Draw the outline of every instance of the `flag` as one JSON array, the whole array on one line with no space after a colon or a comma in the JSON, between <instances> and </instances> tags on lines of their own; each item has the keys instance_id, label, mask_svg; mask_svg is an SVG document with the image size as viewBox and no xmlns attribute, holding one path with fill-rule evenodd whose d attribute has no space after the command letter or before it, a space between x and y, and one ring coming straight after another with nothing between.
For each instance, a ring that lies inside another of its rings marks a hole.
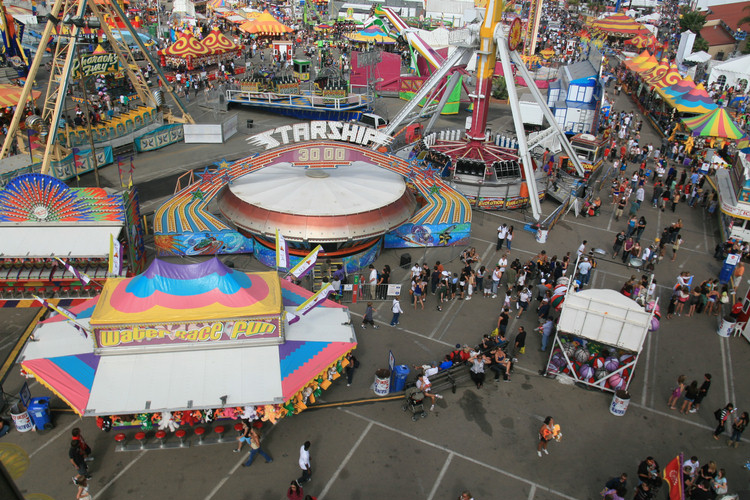
<instances>
[{"instance_id":1,"label":"flag","mask_svg":"<svg viewBox=\"0 0 750 500\"><path fill-rule=\"evenodd\" d=\"M58 257L55 257L66 269L77 277L82 283L87 285L91 282L91 278L83 272L78 270L65 261L64 261Z\"/></svg>"},{"instance_id":2,"label":"flag","mask_svg":"<svg viewBox=\"0 0 750 500\"><path fill-rule=\"evenodd\" d=\"M284 237L280 233L278 229L276 229L276 268L287 269L289 266L289 258L288 247Z\"/></svg>"},{"instance_id":3,"label":"flag","mask_svg":"<svg viewBox=\"0 0 750 500\"><path fill-rule=\"evenodd\" d=\"M296 308L296 312L306 315L312 309L327 299L328 295L335 292L334 287L329 283L328 283L317 292Z\"/></svg>"},{"instance_id":4,"label":"flag","mask_svg":"<svg viewBox=\"0 0 750 500\"><path fill-rule=\"evenodd\" d=\"M322 246L318 245L302 260L288 272L296 278L304 276L315 264L317 260L318 253L322 250Z\"/></svg>"},{"instance_id":5,"label":"flag","mask_svg":"<svg viewBox=\"0 0 750 500\"><path fill-rule=\"evenodd\" d=\"M287 321L290 325L296 323L300 318L299 316L295 314L290 312L285 312L285 317Z\"/></svg>"},{"instance_id":6,"label":"flag","mask_svg":"<svg viewBox=\"0 0 750 500\"><path fill-rule=\"evenodd\" d=\"M663 478L667 484L669 491L669 500L684 500L682 462L682 453L681 453L668 463L662 472Z\"/></svg>"},{"instance_id":7,"label":"flag","mask_svg":"<svg viewBox=\"0 0 750 500\"><path fill-rule=\"evenodd\" d=\"M34 299L42 304L42 306L46 307L56 312L71 321L73 326L85 337L83 338L88 338L88 330L82 325L76 321L77 318L75 314L60 306L51 303L42 298L35 295L32 295Z\"/></svg>"},{"instance_id":8,"label":"flag","mask_svg":"<svg viewBox=\"0 0 750 500\"><path fill-rule=\"evenodd\" d=\"M122 268L122 258L121 254L122 250L122 245L118 239L112 234L110 234L110 246L108 266L108 271L110 275L114 275L119 276L121 272Z\"/></svg>"}]
</instances>

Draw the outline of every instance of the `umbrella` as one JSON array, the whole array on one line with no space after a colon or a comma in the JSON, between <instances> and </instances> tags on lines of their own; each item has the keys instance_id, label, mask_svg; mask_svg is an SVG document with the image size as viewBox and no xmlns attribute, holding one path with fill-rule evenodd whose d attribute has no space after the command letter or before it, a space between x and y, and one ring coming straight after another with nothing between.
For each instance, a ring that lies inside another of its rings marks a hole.
<instances>
[{"instance_id":1,"label":"umbrella","mask_svg":"<svg viewBox=\"0 0 750 500\"><path fill-rule=\"evenodd\" d=\"M593 21L592 27L600 31L605 33L609 36L613 36L626 38L641 34L647 35L651 33L648 29L625 14L617 14Z\"/></svg>"},{"instance_id":2,"label":"umbrella","mask_svg":"<svg viewBox=\"0 0 750 500\"><path fill-rule=\"evenodd\" d=\"M23 87L10 84L0 84L0 107L9 107L18 105L20 100L21 94ZM31 98L35 100L40 97L41 93L40 91L32 90L31 94Z\"/></svg>"},{"instance_id":3,"label":"umbrella","mask_svg":"<svg viewBox=\"0 0 750 500\"><path fill-rule=\"evenodd\" d=\"M695 88L683 94L673 98L668 98L674 108L679 112L694 113L706 113L714 110L718 107L705 90L704 86L701 84Z\"/></svg>"},{"instance_id":4,"label":"umbrella","mask_svg":"<svg viewBox=\"0 0 750 500\"><path fill-rule=\"evenodd\" d=\"M539 52L545 59L547 59L551 57L555 54L555 51L551 49L545 49Z\"/></svg>"},{"instance_id":5,"label":"umbrella","mask_svg":"<svg viewBox=\"0 0 750 500\"><path fill-rule=\"evenodd\" d=\"M734 122L724 108L718 108L713 111L696 117L682 119L682 121L691 131L691 136L712 137L734 139L739 139L743 137L744 133Z\"/></svg>"},{"instance_id":6,"label":"umbrella","mask_svg":"<svg viewBox=\"0 0 750 500\"><path fill-rule=\"evenodd\" d=\"M389 36L377 26L371 26L357 32L346 35L347 38L355 42L368 43L375 43L390 44L395 43L395 39Z\"/></svg>"}]
</instances>

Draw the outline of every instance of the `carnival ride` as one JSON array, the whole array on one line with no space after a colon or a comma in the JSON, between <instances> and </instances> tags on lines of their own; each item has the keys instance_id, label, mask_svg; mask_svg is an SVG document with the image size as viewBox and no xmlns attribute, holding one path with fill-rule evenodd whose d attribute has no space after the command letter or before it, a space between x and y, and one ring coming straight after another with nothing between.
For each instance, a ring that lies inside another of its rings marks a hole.
<instances>
[{"instance_id":1,"label":"carnival ride","mask_svg":"<svg viewBox=\"0 0 750 500\"><path fill-rule=\"evenodd\" d=\"M161 109L167 122L195 123L180 100L172 91L158 65L126 16L121 5L117 1L91 2L84 0L56 0L47 17L47 22L41 37L38 49L31 65L19 102L27 102L39 70L48 42L60 23L66 25L69 35L58 35L55 43L45 100L40 117L35 115L27 118L24 124L27 128L34 129L45 143L41 174L49 172L51 163L71 155L71 148L58 140L69 86L72 80L82 78L75 68L81 66L81 55L78 51L78 39L84 29L95 28L102 30L116 55L117 69L125 74L143 106L156 109L161 107L160 99L151 93L148 84L140 74L133 49L119 37L114 36L112 26L118 26L117 30L129 32L135 45L151 64L160 83L160 92L166 92L182 115L176 117L166 106ZM14 140L23 149L24 134L20 133L22 125L21 120L27 116L26 106L17 106L0 153L0 158L5 158L9 153ZM87 135L92 135L89 129Z\"/></svg>"},{"instance_id":2,"label":"carnival ride","mask_svg":"<svg viewBox=\"0 0 750 500\"><path fill-rule=\"evenodd\" d=\"M481 192L490 197L508 197L511 189L518 191L516 197L528 198L534 219L538 220L541 214L539 189L537 183L542 177L541 169L536 173L530 152L534 147L551 138L556 138L570 158L577 174L583 177L585 172L567 138L554 117L516 50L520 47L522 39L521 20L516 18L508 27L502 23L503 0L489 0L487 4L483 20L452 33L455 49L445 60L413 33L391 8L381 8L385 15L394 27L435 69L415 95L391 121L384 133L391 135L396 134L405 123L433 114L425 129L425 134L430 134L437 118L449 95L461 79L457 69L465 67L472 57L477 57L477 83L475 92L471 95L473 111L465 132L434 135L428 144L420 145L420 150L434 151L450 158L449 176L452 184L464 194L475 195L475 205L480 206ZM531 141L527 140L521 116L518 96L514 85L507 86L518 150L496 145L487 129L487 120L496 61L498 54L504 75L509 78L514 74L514 68L525 80L534 99L541 109L549 125ZM414 114L416 107L424 101L433 102L443 92L437 107Z\"/></svg>"}]
</instances>

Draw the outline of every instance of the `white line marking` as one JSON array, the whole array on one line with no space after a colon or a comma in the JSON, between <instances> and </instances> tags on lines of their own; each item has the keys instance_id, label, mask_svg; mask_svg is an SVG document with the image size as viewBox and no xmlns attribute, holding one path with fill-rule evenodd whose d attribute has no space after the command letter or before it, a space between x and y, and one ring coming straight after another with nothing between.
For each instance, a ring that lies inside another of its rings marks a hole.
<instances>
[{"instance_id":1,"label":"white line marking","mask_svg":"<svg viewBox=\"0 0 750 500\"><path fill-rule=\"evenodd\" d=\"M727 358L725 350L725 344L721 338L720 343L720 349L722 361L722 368L724 380L724 400L727 402L732 401L730 400L729 385L729 376L727 366Z\"/></svg>"},{"instance_id":2,"label":"white line marking","mask_svg":"<svg viewBox=\"0 0 750 500\"><path fill-rule=\"evenodd\" d=\"M421 439L411 434L356 413L347 409L341 411L371 423L385 429L434 448L454 455L458 457L496 472L505 476L530 485L535 485L540 489L561 497L568 500L580 500L555 490L549 488L517 475L458 452L450 449L444 446Z\"/></svg>"},{"instance_id":3,"label":"white line marking","mask_svg":"<svg viewBox=\"0 0 750 500\"><path fill-rule=\"evenodd\" d=\"M533 500L534 497L536 492L536 485L532 484L531 487L528 497L528 500Z\"/></svg>"},{"instance_id":4,"label":"white line marking","mask_svg":"<svg viewBox=\"0 0 750 500\"><path fill-rule=\"evenodd\" d=\"M62 435L68 431L77 424L80 424L80 419L76 419L67 426L61 430L50 439L46 440L42 445L33 452L29 454L29 458L31 458L47 446L53 442Z\"/></svg>"},{"instance_id":5,"label":"white line marking","mask_svg":"<svg viewBox=\"0 0 750 500\"><path fill-rule=\"evenodd\" d=\"M649 377L649 370L651 365L650 363L651 347L653 335L648 335L648 341L646 347L646 353L645 366L643 372L644 373L643 382L641 402L642 406L646 404L647 392Z\"/></svg>"},{"instance_id":6,"label":"white line marking","mask_svg":"<svg viewBox=\"0 0 750 500\"><path fill-rule=\"evenodd\" d=\"M731 344L728 338L721 338L722 341L726 342L727 364L729 373L730 393L730 401L736 401L735 386L734 384L733 367L731 355Z\"/></svg>"},{"instance_id":7,"label":"white line marking","mask_svg":"<svg viewBox=\"0 0 750 500\"><path fill-rule=\"evenodd\" d=\"M453 452L449 453L443 466L436 480L433 484L432 490L426 500L433 500L434 497L451 462L454 455Z\"/></svg>"},{"instance_id":8,"label":"white line marking","mask_svg":"<svg viewBox=\"0 0 750 500\"><path fill-rule=\"evenodd\" d=\"M322 491L318 496L319 500L323 500L334 482L336 481L343 468L345 467L356 451L358 447L374 425L373 421L370 422L354 444L349 451L349 452L333 474Z\"/></svg>"},{"instance_id":9,"label":"white line marking","mask_svg":"<svg viewBox=\"0 0 750 500\"><path fill-rule=\"evenodd\" d=\"M400 327L396 327L399 331L408 333L415 336L438 343L447 346L452 347L456 344L451 344L451 343L429 337L423 334L406 329ZM381 320L376 321L384 326L389 326L389 321ZM350 314L361 318L363 315L350 310Z\"/></svg>"},{"instance_id":10,"label":"white line marking","mask_svg":"<svg viewBox=\"0 0 750 500\"><path fill-rule=\"evenodd\" d=\"M119 473L106 484L101 489L96 495L92 495L93 498L98 498L113 484L122 476L141 458L145 455L147 450L143 450L127 465L121 469Z\"/></svg>"}]
</instances>

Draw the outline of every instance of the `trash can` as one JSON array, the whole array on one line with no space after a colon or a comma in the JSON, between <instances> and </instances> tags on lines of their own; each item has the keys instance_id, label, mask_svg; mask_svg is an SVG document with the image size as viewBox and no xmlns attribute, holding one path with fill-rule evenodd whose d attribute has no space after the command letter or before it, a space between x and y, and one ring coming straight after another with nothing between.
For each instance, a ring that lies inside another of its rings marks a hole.
<instances>
[{"instance_id":1,"label":"trash can","mask_svg":"<svg viewBox=\"0 0 750 500\"><path fill-rule=\"evenodd\" d=\"M410 372L409 366L405 365L397 365L394 370L393 385L391 388L391 392L398 392L403 391L405 386L406 380Z\"/></svg>"},{"instance_id":2,"label":"trash can","mask_svg":"<svg viewBox=\"0 0 750 500\"><path fill-rule=\"evenodd\" d=\"M373 390L377 396L385 396L389 393L390 385L390 379L391 373L390 369L380 369L375 372L375 377L373 386Z\"/></svg>"},{"instance_id":3,"label":"trash can","mask_svg":"<svg viewBox=\"0 0 750 500\"><path fill-rule=\"evenodd\" d=\"M34 426L39 430L48 430L53 428L49 407L49 397L42 397L38 398L32 398L29 404L28 411Z\"/></svg>"},{"instance_id":4,"label":"trash can","mask_svg":"<svg viewBox=\"0 0 750 500\"><path fill-rule=\"evenodd\" d=\"M537 229L536 236L536 242L542 244L546 243L547 238L549 230L549 229L543 226L541 226Z\"/></svg>"},{"instance_id":5,"label":"trash can","mask_svg":"<svg viewBox=\"0 0 750 500\"><path fill-rule=\"evenodd\" d=\"M617 390L614 395L610 407L610 413L616 416L624 416L629 405L630 397L629 393L624 390Z\"/></svg>"},{"instance_id":6,"label":"trash can","mask_svg":"<svg viewBox=\"0 0 750 500\"><path fill-rule=\"evenodd\" d=\"M249 129L253 128L254 124L254 120L252 119L248 119L246 122L246 127Z\"/></svg>"},{"instance_id":7,"label":"trash can","mask_svg":"<svg viewBox=\"0 0 750 500\"><path fill-rule=\"evenodd\" d=\"M736 324L736 319L730 316L725 316L722 321L717 331L717 334L722 337L730 337L733 332L734 328Z\"/></svg>"},{"instance_id":8,"label":"trash can","mask_svg":"<svg viewBox=\"0 0 750 500\"><path fill-rule=\"evenodd\" d=\"M16 428L20 432L27 432L33 429L33 425L28 413L22 404L16 404L11 407L10 411L12 419Z\"/></svg>"}]
</instances>

